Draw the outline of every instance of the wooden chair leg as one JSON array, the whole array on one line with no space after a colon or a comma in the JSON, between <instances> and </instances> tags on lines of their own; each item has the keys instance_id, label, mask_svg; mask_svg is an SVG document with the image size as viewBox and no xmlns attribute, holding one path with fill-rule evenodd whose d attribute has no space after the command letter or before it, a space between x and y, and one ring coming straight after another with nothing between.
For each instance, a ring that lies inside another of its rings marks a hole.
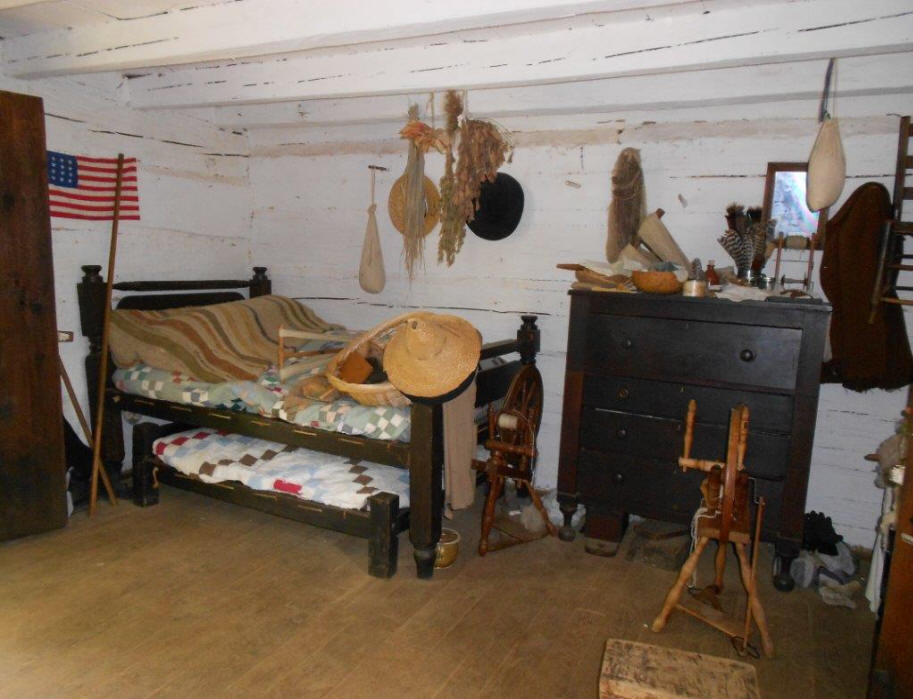
<instances>
[{"instance_id":1,"label":"wooden chair leg","mask_svg":"<svg viewBox=\"0 0 913 699\"><path fill-rule=\"evenodd\" d=\"M484 556L488 550L488 538L493 524L496 501L500 496L503 489L504 481L504 477L499 475L490 475L490 489L483 513L481 532L478 550L480 556Z\"/></svg>"},{"instance_id":2,"label":"wooden chair leg","mask_svg":"<svg viewBox=\"0 0 913 699\"><path fill-rule=\"evenodd\" d=\"M774 648L766 621L766 617L755 587L752 583L749 563L745 544L737 544L735 546L738 559L742 582L748 595L748 602L751 606L752 614L760 632L762 648L767 657L774 657Z\"/></svg>"},{"instance_id":3,"label":"wooden chair leg","mask_svg":"<svg viewBox=\"0 0 913 699\"><path fill-rule=\"evenodd\" d=\"M530 481L520 481L526 485L531 497L533 503L541 515L546 525L549 535L553 536L557 536L557 528L552 523L549 517L546 509L540 497Z\"/></svg>"},{"instance_id":4,"label":"wooden chair leg","mask_svg":"<svg viewBox=\"0 0 913 699\"><path fill-rule=\"evenodd\" d=\"M700 555L710 540L708 537L700 537L694 550L682 566L679 576L667 595L661 612L654 620L651 628L655 633L663 629L673 608L679 601L685 585L697 566Z\"/></svg>"},{"instance_id":5,"label":"wooden chair leg","mask_svg":"<svg viewBox=\"0 0 913 699\"><path fill-rule=\"evenodd\" d=\"M723 590L723 582L725 570L727 550L728 546L722 542L717 541L717 548L715 560L715 574L714 587L717 594L720 594Z\"/></svg>"}]
</instances>

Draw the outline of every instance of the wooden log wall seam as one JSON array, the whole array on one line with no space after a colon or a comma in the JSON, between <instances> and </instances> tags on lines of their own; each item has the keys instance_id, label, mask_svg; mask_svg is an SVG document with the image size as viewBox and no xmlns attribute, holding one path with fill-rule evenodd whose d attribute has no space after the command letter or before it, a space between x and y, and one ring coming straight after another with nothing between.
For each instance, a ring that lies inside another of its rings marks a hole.
<instances>
[{"instance_id":1,"label":"wooden log wall seam","mask_svg":"<svg viewBox=\"0 0 913 699\"><path fill-rule=\"evenodd\" d=\"M864 4L848 0L810 0L801 3L759 4L710 12L657 12L626 22L548 23L544 30L528 24L523 31L499 31L480 36L453 35L416 45L379 44L362 51L319 52L218 65L219 81L212 81L212 66L166 69L129 81L130 103L139 108L208 105L385 94L437 90L453 87L478 89L650 74L675 73L691 69L727 67L904 51L913 48L913 12L904 0L872 0ZM821 25L822 17L828 17L828 26Z\"/></svg>"},{"instance_id":2,"label":"wooden log wall seam","mask_svg":"<svg viewBox=\"0 0 913 699\"><path fill-rule=\"evenodd\" d=\"M550 19L554 17L607 11L620 12L657 4L655 0L502 0L494 4L473 0L455 5L428 3L418 13L415 7L401 3L366 4L361 0L336 0L330 13L296 0L236 0L176 6L169 11L155 11L146 16L98 17L106 20L7 39L5 72L16 77L33 78L107 70L111 71L171 64L246 58L278 53L430 35L470 29ZM665 0L664 5L682 4L690 0ZM122 15L130 12L130 7L117 8ZM2 0L0 10L9 5L9 0Z\"/></svg>"}]
</instances>

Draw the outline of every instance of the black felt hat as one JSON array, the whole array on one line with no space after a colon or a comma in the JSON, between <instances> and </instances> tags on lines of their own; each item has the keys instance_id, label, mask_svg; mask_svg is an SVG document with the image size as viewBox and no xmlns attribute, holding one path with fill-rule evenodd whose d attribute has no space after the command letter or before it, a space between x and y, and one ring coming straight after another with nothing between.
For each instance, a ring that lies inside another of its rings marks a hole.
<instances>
[{"instance_id":1,"label":"black felt hat","mask_svg":"<svg viewBox=\"0 0 913 699\"><path fill-rule=\"evenodd\" d=\"M516 228L522 215L524 203L524 195L521 185L510 175L499 172L493 182L482 182L479 198L479 207L473 220L467 224L476 235L487 240L498 240L508 237Z\"/></svg>"}]
</instances>

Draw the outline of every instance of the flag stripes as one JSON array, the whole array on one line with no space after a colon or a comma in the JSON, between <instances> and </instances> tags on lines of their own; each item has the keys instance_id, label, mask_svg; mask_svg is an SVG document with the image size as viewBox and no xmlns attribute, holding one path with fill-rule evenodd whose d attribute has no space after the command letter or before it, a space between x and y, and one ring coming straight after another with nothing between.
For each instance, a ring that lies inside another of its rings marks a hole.
<instances>
[{"instance_id":1,"label":"flag stripes","mask_svg":"<svg viewBox=\"0 0 913 699\"><path fill-rule=\"evenodd\" d=\"M87 220L112 220L114 213L114 199L117 176L117 158L92 158L84 156L75 156L48 151L48 175L50 208L51 216ZM126 158L123 162L119 220L140 220L136 158Z\"/></svg>"}]
</instances>

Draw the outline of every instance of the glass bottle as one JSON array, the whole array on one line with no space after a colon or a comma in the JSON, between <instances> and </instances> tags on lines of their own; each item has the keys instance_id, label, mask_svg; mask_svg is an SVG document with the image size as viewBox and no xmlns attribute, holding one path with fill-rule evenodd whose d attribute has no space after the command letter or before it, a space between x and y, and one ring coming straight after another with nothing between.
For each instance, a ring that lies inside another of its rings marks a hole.
<instances>
[{"instance_id":1,"label":"glass bottle","mask_svg":"<svg viewBox=\"0 0 913 699\"><path fill-rule=\"evenodd\" d=\"M708 286L720 286L720 279L715 269L715 260L711 259L707 263L707 267L705 271L705 275Z\"/></svg>"}]
</instances>

